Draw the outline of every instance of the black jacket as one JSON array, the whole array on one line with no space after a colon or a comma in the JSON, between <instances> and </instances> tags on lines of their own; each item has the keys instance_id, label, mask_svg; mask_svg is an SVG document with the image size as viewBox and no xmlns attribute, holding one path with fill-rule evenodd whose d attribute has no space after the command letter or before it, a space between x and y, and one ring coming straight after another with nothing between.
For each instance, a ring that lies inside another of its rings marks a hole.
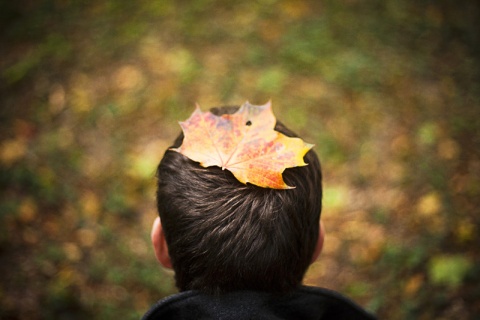
<instances>
[{"instance_id":1,"label":"black jacket","mask_svg":"<svg viewBox=\"0 0 480 320\"><path fill-rule=\"evenodd\" d=\"M368 313L355 303L336 292L322 288L303 286L293 292L282 295L271 294L262 292L246 291L233 292L218 296L205 295L197 291L187 291L165 298L152 307L141 320L186 319L220 319L224 320L237 319L258 319L262 320L279 319L310 320L333 319L340 320L344 319L367 320L375 319L375 317Z\"/></svg>"}]
</instances>

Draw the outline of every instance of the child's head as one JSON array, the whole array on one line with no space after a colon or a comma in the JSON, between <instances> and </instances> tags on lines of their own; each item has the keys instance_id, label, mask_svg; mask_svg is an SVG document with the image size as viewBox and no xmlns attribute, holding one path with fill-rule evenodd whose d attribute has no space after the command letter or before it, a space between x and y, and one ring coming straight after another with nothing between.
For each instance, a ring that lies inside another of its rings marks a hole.
<instances>
[{"instance_id":1,"label":"child's head","mask_svg":"<svg viewBox=\"0 0 480 320\"><path fill-rule=\"evenodd\" d=\"M284 182L296 188L284 190L263 188L248 184L242 184L227 170L216 167L203 167L178 152L167 150L158 167L157 205L161 221L160 229L153 238L157 256L164 264L173 266L177 286L181 291L195 289L212 293L246 289L279 292L292 289L300 284L306 270L320 249L323 237L319 237L319 223L322 201L321 173L319 160L312 149L304 157L307 166L286 169L283 174ZM274 129L288 136L296 136L280 123ZM211 109L214 114L233 113L236 108ZM174 142L174 147L179 147L183 139L183 133ZM166 239L167 248L159 242Z\"/></svg>"}]
</instances>

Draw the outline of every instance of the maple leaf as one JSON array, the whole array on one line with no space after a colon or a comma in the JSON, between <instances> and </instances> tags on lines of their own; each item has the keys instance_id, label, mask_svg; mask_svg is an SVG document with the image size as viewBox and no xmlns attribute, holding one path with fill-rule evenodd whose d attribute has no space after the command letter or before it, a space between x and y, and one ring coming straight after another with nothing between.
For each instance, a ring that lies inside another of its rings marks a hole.
<instances>
[{"instance_id":1,"label":"maple leaf","mask_svg":"<svg viewBox=\"0 0 480 320\"><path fill-rule=\"evenodd\" d=\"M217 116L209 112L202 112L198 104L190 118L180 124L184 133L184 139L181 147L172 149L199 163L204 167L217 166L230 171L243 184L249 183L265 188L284 189L295 188L286 184L281 176L286 168L308 165L303 160L304 156L314 145L305 143L302 139L289 137L274 130L276 119L271 109L271 101L258 107L247 102L240 107L236 113Z\"/></svg>"}]
</instances>

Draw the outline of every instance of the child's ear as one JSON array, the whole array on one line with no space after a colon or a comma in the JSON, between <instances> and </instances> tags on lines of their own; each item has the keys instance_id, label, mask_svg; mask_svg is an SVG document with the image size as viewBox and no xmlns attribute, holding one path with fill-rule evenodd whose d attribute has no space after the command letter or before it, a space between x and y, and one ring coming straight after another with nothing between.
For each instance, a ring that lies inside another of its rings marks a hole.
<instances>
[{"instance_id":1,"label":"child's ear","mask_svg":"<svg viewBox=\"0 0 480 320\"><path fill-rule=\"evenodd\" d=\"M311 261L313 264L318 257L322 251L324 243L325 234L325 230L322 222L320 222L319 230L319 234L317 242L313 256Z\"/></svg>"},{"instance_id":2,"label":"child's ear","mask_svg":"<svg viewBox=\"0 0 480 320\"><path fill-rule=\"evenodd\" d=\"M163 266L167 268L172 268L171 260L169 255L168 248L163 230L160 219L161 218L157 217L154 222L152 228L151 235L151 239L154 249L156 258L161 264Z\"/></svg>"}]
</instances>

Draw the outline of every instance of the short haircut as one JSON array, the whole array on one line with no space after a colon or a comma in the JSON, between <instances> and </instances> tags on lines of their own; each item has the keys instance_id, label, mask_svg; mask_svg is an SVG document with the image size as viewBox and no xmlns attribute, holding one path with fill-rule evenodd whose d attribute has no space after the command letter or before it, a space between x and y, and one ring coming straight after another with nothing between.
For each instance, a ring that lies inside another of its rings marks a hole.
<instances>
[{"instance_id":1,"label":"short haircut","mask_svg":"<svg viewBox=\"0 0 480 320\"><path fill-rule=\"evenodd\" d=\"M175 274L176 284L180 291L195 290L215 294L237 290L255 290L271 292L286 292L299 286L312 259L319 234L319 222L322 204L322 180L320 163L314 151L310 150L304 157L307 166L286 169L283 174L284 181L295 189L282 190L265 188L239 182L229 171L216 167L203 167L178 152L167 150L157 169L157 206ZM292 138L297 136L278 121L274 129ZM215 114L233 113L239 107L221 107L210 110ZM172 147L179 147L184 139L181 133Z\"/></svg>"}]
</instances>

